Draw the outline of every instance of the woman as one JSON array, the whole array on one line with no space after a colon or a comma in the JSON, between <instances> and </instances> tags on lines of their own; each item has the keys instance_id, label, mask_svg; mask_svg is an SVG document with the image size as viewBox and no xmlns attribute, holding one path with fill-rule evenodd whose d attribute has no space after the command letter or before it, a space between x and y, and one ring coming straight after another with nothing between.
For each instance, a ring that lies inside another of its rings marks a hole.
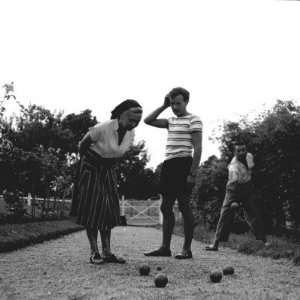
<instances>
[{"instance_id":1,"label":"woman","mask_svg":"<svg viewBox=\"0 0 300 300\"><path fill-rule=\"evenodd\" d=\"M117 181L115 169L117 159L124 155L128 151L132 144L134 137L134 129L140 122L142 115L142 107L136 100L126 100L117 106L111 113L111 120L95 125L89 131L79 143L79 150L81 158L79 164L76 181L74 187L71 214L77 217L76 223L85 226L91 250L90 262L94 264L105 262L121 263L125 263L125 259L115 256L111 251L110 245L111 233L111 229L120 224L120 214L119 201L117 189ZM102 244L102 256L100 255L97 243L98 230L99 230Z\"/></svg>"}]
</instances>

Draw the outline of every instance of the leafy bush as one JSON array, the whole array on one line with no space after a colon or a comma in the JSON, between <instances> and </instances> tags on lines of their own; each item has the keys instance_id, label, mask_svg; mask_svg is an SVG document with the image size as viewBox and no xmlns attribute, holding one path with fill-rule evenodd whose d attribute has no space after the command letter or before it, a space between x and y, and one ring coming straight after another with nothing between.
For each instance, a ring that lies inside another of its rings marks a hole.
<instances>
[{"instance_id":1,"label":"leafy bush","mask_svg":"<svg viewBox=\"0 0 300 300\"><path fill-rule=\"evenodd\" d=\"M23 201L21 197L20 198L21 194L18 190L12 191L3 190L3 197L8 207L8 209L13 215L16 218L22 217L25 214L26 210L24 209L24 205Z\"/></svg>"},{"instance_id":2,"label":"leafy bush","mask_svg":"<svg viewBox=\"0 0 300 300\"><path fill-rule=\"evenodd\" d=\"M276 230L282 226L293 229L299 227L300 223L300 201L297 201L300 197L300 108L291 101L278 101L272 109L264 111L254 120L249 120L246 115L238 122L225 122L223 129L223 134L215 139L220 142L221 158L219 159L213 156L201 165L197 181L198 191L198 196L195 200L200 210L202 210L209 223L216 225L217 215L224 197L227 172L226 166L233 156L233 142L237 140L241 140L245 142L248 149L254 156L256 166L254 170L253 179L258 196L264 209L264 220L268 230Z\"/></svg>"}]
</instances>

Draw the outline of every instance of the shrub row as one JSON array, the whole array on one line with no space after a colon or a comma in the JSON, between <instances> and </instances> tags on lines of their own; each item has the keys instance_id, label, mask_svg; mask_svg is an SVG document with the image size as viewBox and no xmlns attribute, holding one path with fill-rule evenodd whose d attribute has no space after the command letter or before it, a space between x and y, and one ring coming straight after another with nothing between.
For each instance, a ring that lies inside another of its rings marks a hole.
<instances>
[{"instance_id":1,"label":"shrub row","mask_svg":"<svg viewBox=\"0 0 300 300\"><path fill-rule=\"evenodd\" d=\"M8 224L0 226L0 252L5 252L14 250L25 247L29 245L60 237L60 236L75 232L83 229L83 227L74 223L69 220L65 220L61 221L50 221L40 222L21 224Z\"/></svg>"}]
</instances>

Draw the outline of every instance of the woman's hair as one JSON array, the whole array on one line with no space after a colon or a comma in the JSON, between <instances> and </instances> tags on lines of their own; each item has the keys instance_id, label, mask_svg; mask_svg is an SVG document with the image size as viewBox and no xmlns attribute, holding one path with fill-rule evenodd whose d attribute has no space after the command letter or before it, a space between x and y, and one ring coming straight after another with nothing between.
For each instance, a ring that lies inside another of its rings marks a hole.
<instances>
[{"instance_id":1,"label":"woman's hair","mask_svg":"<svg viewBox=\"0 0 300 300\"><path fill-rule=\"evenodd\" d=\"M183 97L185 102L188 102L189 100L190 93L185 89L181 87L175 87L177 88L173 88L169 93L169 96L172 98L177 97L175 96L182 95Z\"/></svg>"},{"instance_id":2,"label":"woman's hair","mask_svg":"<svg viewBox=\"0 0 300 300\"><path fill-rule=\"evenodd\" d=\"M125 111L131 108L137 107L141 107L141 106L136 100L128 99L122 102L114 108L111 112L111 119L119 119L121 114Z\"/></svg>"}]
</instances>

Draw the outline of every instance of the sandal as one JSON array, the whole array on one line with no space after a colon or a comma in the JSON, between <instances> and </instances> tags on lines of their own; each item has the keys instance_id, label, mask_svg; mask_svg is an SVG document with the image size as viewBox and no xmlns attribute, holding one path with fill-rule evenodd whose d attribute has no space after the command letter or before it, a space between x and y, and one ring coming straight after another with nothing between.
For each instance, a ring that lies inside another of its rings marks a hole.
<instances>
[{"instance_id":1,"label":"sandal","mask_svg":"<svg viewBox=\"0 0 300 300\"><path fill-rule=\"evenodd\" d=\"M90 259L90 263L93 264L102 264L104 261L102 257L101 257L99 253L93 253L92 255L91 253Z\"/></svg>"},{"instance_id":2,"label":"sandal","mask_svg":"<svg viewBox=\"0 0 300 300\"><path fill-rule=\"evenodd\" d=\"M111 255L103 257L103 261L106 263L114 263L125 264L126 262L126 260L121 257L117 257L116 255L112 254Z\"/></svg>"}]
</instances>

